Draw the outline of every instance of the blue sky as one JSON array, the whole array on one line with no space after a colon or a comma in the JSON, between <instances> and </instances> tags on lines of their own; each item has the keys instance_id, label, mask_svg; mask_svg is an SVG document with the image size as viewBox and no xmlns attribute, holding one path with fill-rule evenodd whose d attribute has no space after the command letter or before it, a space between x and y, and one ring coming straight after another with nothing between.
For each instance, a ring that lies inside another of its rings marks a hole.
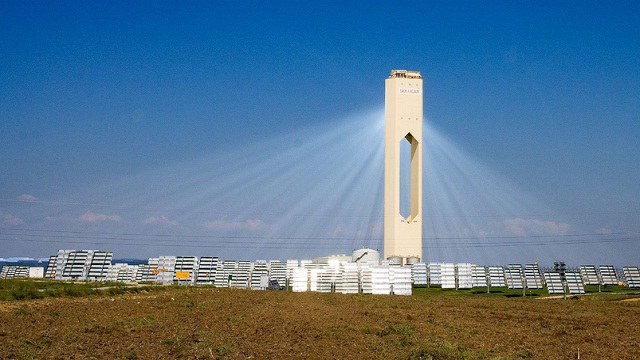
<instances>
[{"instance_id":1,"label":"blue sky","mask_svg":"<svg viewBox=\"0 0 640 360\"><path fill-rule=\"evenodd\" d=\"M546 235L640 232L640 28L638 3L557 2L427 3L419 2L319 3L287 2L7 2L0 2L0 196L1 256L45 256L60 248L84 247L82 243L61 243L71 237L52 238L50 231L26 244L24 237L7 235L10 229L77 231L81 237L94 233L181 234L219 236L202 224L227 224L226 233L248 231L250 236L284 236L295 221L274 219L275 209L291 205L272 181L285 170L301 164L277 155L295 148L343 154L290 187L309 182L321 184L357 154L358 135L340 127L362 114L378 114L384 103L383 80L393 68L420 70L424 75L426 123L467 155L541 205L521 206L499 220L503 223L519 219L528 224L567 224L570 229ZM227 203L215 201L231 188L215 187L228 179L248 179L249 158L282 169L249 187ZM327 218L343 203L326 203L322 226L308 220L297 238L333 238L345 226ZM371 176L361 181L336 181L359 205L381 206L379 194L354 191L361 183L379 185L380 166L372 165ZM606 258L594 256L589 261L638 262L639 240L608 244ZM124 257L170 254L182 251L184 247L110 246ZM374 239L377 210L370 210L371 217L358 223L367 235L351 233L348 237ZM265 256L311 256L330 251L330 247L313 252L264 251ZM272 197L249 215L230 204L254 202ZM570 257L571 250L559 247L540 258ZM499 257L479 256L474 261L511 261L506 249ZM319 186L309 196L320 202L332 188ZM315 149L308 139L331 133L340 137L318 141ZM438 253L434 260L458 259L461 253ZM219 249L226 257L243 257L241 250ZM201 171L212 176L196 182L197 166L212 167ZM603 252L595 245L586 246L584 257ZM151 218L164 220L165 228L149 228ZM442 212L435 201L425 214ZM363 153L352 159L379 159ZM378 246L375 240L362 240L362 245ZM168 199L186 199L180 207ZM483 207L474 203L464 214ZM375 139L374 127L364 133ZM323 156L311 155L305 159L323 160ZM202 217L193 216L195 203ZM466 237L481 236L467 229ZM259 247L249 257L262 255Z\"/></svg>"}]
</instances>

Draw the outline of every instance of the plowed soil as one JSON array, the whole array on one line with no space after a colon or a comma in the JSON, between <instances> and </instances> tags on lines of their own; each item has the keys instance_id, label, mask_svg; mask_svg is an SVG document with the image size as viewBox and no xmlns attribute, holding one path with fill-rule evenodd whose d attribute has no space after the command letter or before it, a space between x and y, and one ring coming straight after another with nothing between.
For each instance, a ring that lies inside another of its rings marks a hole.
<instances>
[{"instance_id":1,"label":"plowed soil","mask_svg":"<svg viewBox=\"0 0 640 360\"><path fill-rule=\"evenodd\" d=\"M300 293L199 288L183 288L156 292L80 298L56 298L7 302L0 302L0 358L57 358L61 359L110 358L130 359L193 358L255 358L260 359L305 358L363 358L483 359L490 358L577 359L579 354L581 359L640 359L640 302L609 301L591 296L577 300L539 300L520 298L462 296L385 296Z\"/></svg>"}]
</instances>

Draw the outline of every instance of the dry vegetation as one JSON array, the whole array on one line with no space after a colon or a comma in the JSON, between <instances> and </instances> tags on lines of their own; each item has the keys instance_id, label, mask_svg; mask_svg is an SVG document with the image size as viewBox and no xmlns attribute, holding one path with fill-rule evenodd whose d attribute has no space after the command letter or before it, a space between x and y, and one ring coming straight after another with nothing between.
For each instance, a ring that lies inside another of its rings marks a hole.
<instances>
[{"instance_id":1,"label":"dry vegetation","mask_svg":"<svg viewBox=\"0 0 640 360\"><path fill-rule=\"evenodd\" d=\"M479 359L492 358L577 359L578 350L582 359L640 359L640 302L619 301L624 295L589 296L576 300L544 300L529 298L507 298L503 296L458 296L438 295L405 297L256 291L207 288L169 288L162 291L74 298L55 298L0 302L0 358L120 358L124 359L147 358L366 358Z\"/></svg>"}]
</instances>

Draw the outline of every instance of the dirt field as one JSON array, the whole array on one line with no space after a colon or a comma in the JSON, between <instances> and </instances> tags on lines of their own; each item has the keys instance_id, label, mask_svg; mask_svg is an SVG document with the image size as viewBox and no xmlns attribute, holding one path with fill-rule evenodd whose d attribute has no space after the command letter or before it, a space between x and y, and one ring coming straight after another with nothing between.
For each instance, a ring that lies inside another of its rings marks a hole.
<instances>
[{"instance_id":1,"label":"dirt field","mask_svg":"<svg viewBox=\"0 0 640 360\"><path fill-rule=\"evenodd\" d=\"M366 358L481 359L490 358L577 359L579 351L581 359L640 359L640 302L623 302L620 295L585 297L579 300L544 300L525 298L432 295L411 297L278 292L198 288L185 288L145 293L110 296L47 299L0 302L0 358L118 358L123 359L154 358Z\"/></svg>"}]
</instances>

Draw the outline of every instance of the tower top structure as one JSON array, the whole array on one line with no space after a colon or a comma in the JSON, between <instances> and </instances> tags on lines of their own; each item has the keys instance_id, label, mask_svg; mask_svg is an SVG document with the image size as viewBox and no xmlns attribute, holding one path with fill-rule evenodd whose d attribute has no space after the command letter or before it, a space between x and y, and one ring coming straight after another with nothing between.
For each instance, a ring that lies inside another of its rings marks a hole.
<instances>
[{"instance_id":1,"label":"tower top structure","mask_svg":"<svg viewBox=\"0 0 640 360\"><path fill-rule=\"evenodd\" d=\"M389 77L392 78L401 78L418 79L422 79L422 77L419 71L398 70L392 70Z\"/></svg>"}]
</instances>

